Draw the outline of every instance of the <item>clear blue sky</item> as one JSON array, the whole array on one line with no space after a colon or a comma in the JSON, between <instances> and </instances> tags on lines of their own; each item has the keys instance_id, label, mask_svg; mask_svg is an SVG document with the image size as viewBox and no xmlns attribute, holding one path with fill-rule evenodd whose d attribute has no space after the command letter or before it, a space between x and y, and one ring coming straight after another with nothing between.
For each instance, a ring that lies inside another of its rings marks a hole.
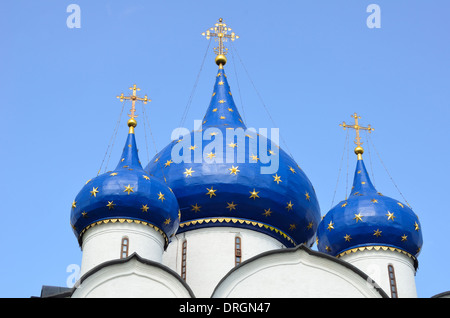
<instances>
[{"instance_id":1,"label":"clear blue sky","mask_svg":"<svg viewBox=\"0 0 450 318\"><path fill-rule=\"evenodd\" d=\"M347 133L338 125L343 121L351 122L350 114L356 112L362 116L361 125L371 124L376 130L370 137L390 175L421 221L424 239L416 280L419 297L428 297L450 289L450 247L448 233L450 214L445 203L448 197L449 163L450 44L448 40L450 3L445 0L401 0L243 1L84 1L78 0L2 1L0 28L2 46L0 53L0 143L3 150L0 159L0 214L2 219L0 297L27 297L40 294L41 285L65 286L69 274L65 271L70 264L81 264L81 252L69 224L71 203L86 181L97 175L122 107L116 96L135 83L153 100L147 107L151 129L157 149L161 150L170 140L171 131L179 125L195 83L208 43L201 34L222 16L240 37L234 44L243 63L229 55L226 72L238 107L243 108L247 126L258 128L278 127L290 152L315 186L323 215L331 208ZM184 126L192 130L194 120L202 118L209 102L217 68L211 49L206 58ZM375 186L382 194L404 201L375 152L364 154L366 166L373 170ZM351 182L356 161L355 155L350 151L348 165L345 153L334 204L345 198L347 171ZM141 161L145 164L156 152L149 132L144 133L141 115L137 133ZM108 168L114 168L126 137L127 130L123 116ZM366 26L367 5L377 3L381 9L381 29L371 29ZM81 28L68 29L66 8L73 2L81 7ZM270 112L274 125L251 83L245 68Z\"/></svg>"}]
</instances>

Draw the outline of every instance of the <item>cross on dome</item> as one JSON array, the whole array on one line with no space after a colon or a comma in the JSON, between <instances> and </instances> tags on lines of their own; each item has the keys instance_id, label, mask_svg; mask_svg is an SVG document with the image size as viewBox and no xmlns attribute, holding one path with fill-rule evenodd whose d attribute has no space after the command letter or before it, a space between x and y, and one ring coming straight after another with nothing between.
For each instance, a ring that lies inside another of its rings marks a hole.
<instances>
[{"instance_id":1,"label":"cross on dome","mask_svg":"<svg viewBox=\"0 0 450 318\"><path fill-rule=\"evenodd\" d=\"M207 41L211 38L215 38L219 43L218 47L214 47L214 51L217 55L215 60L217 65L225 65L227 60L225 56L228 50L224 45L224 41L225 43L229 38L232 41L239 38L234 32L228 33L231 29L224 23L221 17L216 24L207 31L201 34L206 37Z\"/></svg>"},{"instance_id":2,"label":"cross on dome","mask_svg":"<svg viewBox=\"0 0 450 318\"><path fill-rule=\"evenodd\" d=\"M355 119L355 124L353 125L347 125L344 120L342 124L340 124L344 129L348 128L355 129L356 133L355 141L354 141L357 146L354 150L358 157L358 161L362 159L363 148L361 146L362 144L359 132L361 130L367 130L370 134L370 132L375 130L369 125L365 127L359 125L358 121L361 117L357 115L357 112L350 116Z\"/></svg>"},{"instance_id":3,"label":"cross on dome","mask_svg":"<svg viewBox=\"0 0 450 318\"><path fill-rule=\"evenodd\" d=\"M120 96L117 96L118 100L119 98L122 103L125 100L130 100L132 101L132 105L130 110L130 114L127 115L131 118L128 122L128 126L130 127L130 133L134 133L134 128L137 124L135 118L138 117L135 113L136 113L135 102L137 101L141 101L145 104L147 104L147 102L151 102L151 101L146 94L144 98L138 97L136 94L137 91L140 91L140 87L139 89L135 83L133 86L128 89L132 90L132 95L128 96L124 96L123 92Z\"/></svg>"}]
</instances>

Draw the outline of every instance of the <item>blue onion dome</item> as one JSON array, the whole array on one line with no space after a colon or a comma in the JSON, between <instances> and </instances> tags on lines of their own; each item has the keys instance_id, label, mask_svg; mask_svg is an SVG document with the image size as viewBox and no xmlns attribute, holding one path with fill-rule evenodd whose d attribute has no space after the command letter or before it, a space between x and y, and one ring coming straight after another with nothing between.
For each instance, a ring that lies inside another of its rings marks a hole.
<instances>
[{"instance_id":1,"label":"blue onion dome","mask_svg":"<svg viewBox=\"0 0 450 318\"><path fill-rule=\"evenodd\" d=\"M153 228L164 236L166 247L179 225L179 209L177 200L170 188L158 179L150 176L144 171L139 160L134 131L137 122L133 118L128 121L129 132L121 158L117 166L114 170L102 174L88 181L78 194L72 204L70 223L81 247L82 236L86 230L94 226L106 223L125 222L142 224Z\"/></svg>"},{"instance_id":2,"label":"blue onion dome","mask_svg":"<svg viewBox=\"0 0 450 318\"><path fill-rule=\"evenodd\" d=\"M251 229L269 235L289 247L304 243L310 246L314 243L316 229L320 221L320 209L314 188L306 175L293 159L277 145L254 129L247 128L242 119L234 102L223 66L219 65L211 100L200 129L189 132L173 141L152 159L145 169L150 175L166 180L176 196L180 205L181 215L180 227L177 233L208 227L230 227Z\"/></svg>"},{"instance_id":3,"label":"blue onion dome","mask_svg":"<svg viewBox=\"0 0 450 318\"><path fill-rule=\"evenodd\" d=\"M340 202L325 215L317 230L318 244L318 250L334 256L339 256L367 248L371 249L376 248L391 249L409 255L415 260L419 253L423 242L421 228L418 217L408 205L383 195L375 189L370 179L362 158L362 147L357 147L355 152L359 151L352 191L347 199Z\"/></svg>"}]
</instances>

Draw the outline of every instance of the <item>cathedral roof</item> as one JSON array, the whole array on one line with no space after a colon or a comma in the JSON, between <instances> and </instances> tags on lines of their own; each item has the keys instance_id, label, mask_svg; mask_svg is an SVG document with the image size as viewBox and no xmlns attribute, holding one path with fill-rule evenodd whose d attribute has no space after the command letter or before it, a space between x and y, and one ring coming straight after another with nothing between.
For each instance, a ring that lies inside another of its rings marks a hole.
<instances>
[{"instance_id":1,"label":"cathedral roof","mask_svg":"<svg viewBox=\"0 0 450 318\"><path fill-rule=\"evenodd\" d=\"M219 65L211 100L203 120L201 130L193 131L168 145L152 159L146 169L151 175L167 180L167 184L171 187L179 202L181 213L181 221L178 233L204 227L226 226L251 229L265 233L277 239L287 246L293 246L303 242L310 245L314 242L315 232L320 220L320 209L313 186L303 171L289 155L270 140L253 130L247 129L234 102L223 65ZM279 165L271 172L269 160Z\"/></svg>"},{"instance_id":2,"label":"cathedral roof","mask_svg":"<svg viewBox=\"0 0 450 318\"><path fill-rule=\"evenodd\" d=\"M395 250L406 253L414 258L418 256L422 245L422 235L420 223L418 217L408 205L389 197L383 195L377 191L371 181L362 158L363 148L359 146L354 150L358 155L352 190L348 198L340 202L324 216L317 230L318 246L319 251L336 256L354 251L365 248L379 248Z\"/></svg>"},{"instance_id":3,"label":"cathedral roof","mask_svg":"<svg viewBox=\"0 0 450 318\"><path fill-rule=\"evenodd\" d=\"M134 131L137 122L133 118L128 121L129 131L123 150L122 155L115 169L88 180L76 197L72 204L70 222L74 232L81 246L83 232L91 227L105 223L128 222L139 223L151 227L161 233L164 237L167 245L170 239L175 233L179 225L179 209L177 201L170 188L159 179L149 176L143 169L139 160Z\"/></svg>"}]
</instances>

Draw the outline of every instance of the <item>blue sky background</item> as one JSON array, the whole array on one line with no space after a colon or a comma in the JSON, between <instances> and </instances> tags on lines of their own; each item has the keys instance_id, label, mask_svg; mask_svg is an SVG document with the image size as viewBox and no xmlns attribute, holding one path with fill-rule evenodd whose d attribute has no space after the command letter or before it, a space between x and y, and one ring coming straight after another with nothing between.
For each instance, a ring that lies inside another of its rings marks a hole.
<instances>
[{"instance_id":1,"label":"blue sky background","mask_svg":"<svg viewBox=\"0 0 450 318\"><path fill-rule=\"evenodd\" d=\"M71 202L88 179L95 176L102 163L122 107L116 96L135 83L153 100L146 107L155 146L148 131L144 133L142 115L138 118L137 139L143 165L169 142L172 130L179 125L198 75L208 43L201 34L221 17L241 38L233 43L241 59L229 55L226 70L235 100L249 127L262 128L278 127L288 150L307 174L316 189L323 215L335 204L345 198L347 174L350 189L356 160L351 143L348 163L344 149L346 133L338 124L352 121L350 115L356 112L362 116L361 125L371 124L375 129L370 138L399 191L394 185L374 149L364 154L366 166L373 171L375 187L385 195L404 201L399 190L419 216L424 238L416 280L419 297L428 297L450 289L450 252L448 232L450 214L445 203L448 197L450 93L449 86L450 63L449 18L450 2L444 0L400 1L326 0L318 1L105 1L69 1L55 0L37 1L3 0L0 13L1 48L0 53L0 146L0 178L1 254L0 297L28 297L40 294L41 285L65 286L70 273L65 270L72 264L81 264L81 252L69 224ZM184 126L192 130L194 120L202 118L209 103L217 69L211 47L205 60ZM116 167L127 133L125 112L107 169ZM81 29L69 29L66 25L67 5L77 3L81 9ZM381 7L381 29L368 29L366 7L373 2ZM268 116L257 93L261 95L273 119ZM341 165L339 184L335 191Z\"/></svg>"}]
</instances>

